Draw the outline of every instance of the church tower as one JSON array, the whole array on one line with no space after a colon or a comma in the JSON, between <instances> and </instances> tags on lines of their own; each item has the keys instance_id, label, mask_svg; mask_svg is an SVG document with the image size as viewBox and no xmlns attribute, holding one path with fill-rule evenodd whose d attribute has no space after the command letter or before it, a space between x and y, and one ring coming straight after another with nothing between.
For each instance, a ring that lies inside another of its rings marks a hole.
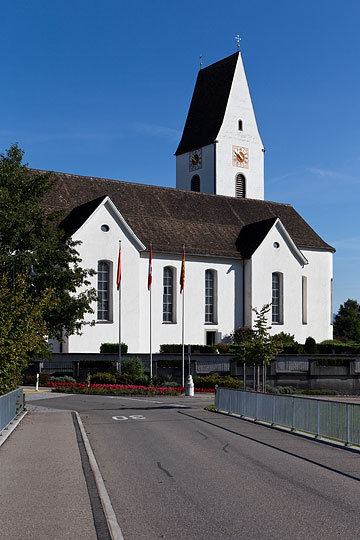
<instances>
[{"instance_id":1,"label":"church tower","mask_svg":"<svg viewBox=\"0 0 360 540\"><path fill-rule=\"evenodd\" d=\"M181 140L175 154L176 158L176 188L181 189L237 197L264 199L264 147L259 133L240 51L199 71L187 118Z\"/></svg>"}]
</instances>

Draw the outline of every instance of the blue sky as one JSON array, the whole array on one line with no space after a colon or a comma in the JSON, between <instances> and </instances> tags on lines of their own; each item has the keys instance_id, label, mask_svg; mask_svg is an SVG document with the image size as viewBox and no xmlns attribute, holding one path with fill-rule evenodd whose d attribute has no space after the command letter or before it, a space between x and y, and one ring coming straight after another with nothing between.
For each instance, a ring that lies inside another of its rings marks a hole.
<instances>
[{"instance_id":1,"label":"blue sky","mask_svg":"<svg viewBox=\"0 0 360 540\"><path fill-rule=\"evenodd\" d=\"M268 200L291 203L319 234L337 250L334 259L334 311L348 298L360 299L360 246L359 217L360 181L360 104L359 37L360 3L355 1L229 0L222 3L211 0L173 2L161 0L129 2L118 0L2 0L1 12L0 152L4 152L13 142L18 141L29 165L36 168L175 187L175 152L188 110L201 55L206 66L236 51L235 34L242 35L241 48L260 131L265 147L265 195Z\"/></svg>"}]
</instances>

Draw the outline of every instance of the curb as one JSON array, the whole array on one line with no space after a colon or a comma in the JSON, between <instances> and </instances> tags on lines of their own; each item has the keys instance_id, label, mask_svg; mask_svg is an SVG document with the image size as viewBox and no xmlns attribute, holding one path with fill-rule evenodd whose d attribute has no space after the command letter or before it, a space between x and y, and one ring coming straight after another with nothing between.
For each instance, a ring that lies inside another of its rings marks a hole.
<instances>
[{"instance_id":1,"label":"curb","mask_svg":"<svg viewBox=\"0 0 360 540\"><path fill-rule=\"evenodd\" d=\"M16 428L28 412L27 410L23 410L17 417L8 424L8 426L3 429L0 433L0 448Z\"/></svg>"},{"instance_id":2,"label":"curb","mask_svg":"<svg viewBox=\"0 0 360 540\"><path fill-rule=\"evenodd\" d=\"M81 418L77 411L74 411L83 440L90 464L96 483L98 492L103 508L109 530L112 540L125 540L119 525L107 491L101 474L84 427Z\"/></svg>"}]
</instances>

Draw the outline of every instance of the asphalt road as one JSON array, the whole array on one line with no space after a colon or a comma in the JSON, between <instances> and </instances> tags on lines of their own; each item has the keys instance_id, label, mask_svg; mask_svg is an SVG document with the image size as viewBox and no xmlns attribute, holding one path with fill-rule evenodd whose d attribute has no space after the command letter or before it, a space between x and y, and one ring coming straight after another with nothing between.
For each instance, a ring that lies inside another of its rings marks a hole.
<instances>
[{"instance_id":1,"label":"asphalt road","mask_svg":"<svg viewBox=\"0 0 360 540\"><path fill-rule=\"evenodd\" d=\"M205 411L203 407L212 399L204 397L187 398L68 396L39 401L35 404L47 407L77 410L80 414L94 452L125 540L152 540L163 538L168 540L313 539L320 540L342 538L357 540L360 536L359 518L360 504L360 454L329 446L246 421Z\"/></svg>"}]
</instances>

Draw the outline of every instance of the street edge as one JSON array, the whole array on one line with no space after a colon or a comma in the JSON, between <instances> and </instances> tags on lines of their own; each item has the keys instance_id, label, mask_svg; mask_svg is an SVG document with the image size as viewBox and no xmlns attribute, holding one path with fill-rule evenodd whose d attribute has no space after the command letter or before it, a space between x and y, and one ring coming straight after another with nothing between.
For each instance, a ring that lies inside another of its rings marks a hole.
<instances>
[{"instance_id":1,"label":"street edge","mask_svg":"<svg viewBox=\"0 0 360 540\"><path fill-rule=\"evenodd\" d=\"M107 491L99 468L97 463L84 427L78 411L74 411L83 440L84 444L95 479L98 491L104 511L110 534L113 540L124 540L123 534L119 525Z\"/></svg>"},{"instance_id":2,"label":"street edge","mask_svg":"<svg viewBox=\"0 0 360 540\"><path fill-rule=\"evenodd\" d=\"M0 447L5 443L8 438L16 428L28 412L27 410L23 410L9 425L0 432Z\"/></svg>"}]
</instances>

